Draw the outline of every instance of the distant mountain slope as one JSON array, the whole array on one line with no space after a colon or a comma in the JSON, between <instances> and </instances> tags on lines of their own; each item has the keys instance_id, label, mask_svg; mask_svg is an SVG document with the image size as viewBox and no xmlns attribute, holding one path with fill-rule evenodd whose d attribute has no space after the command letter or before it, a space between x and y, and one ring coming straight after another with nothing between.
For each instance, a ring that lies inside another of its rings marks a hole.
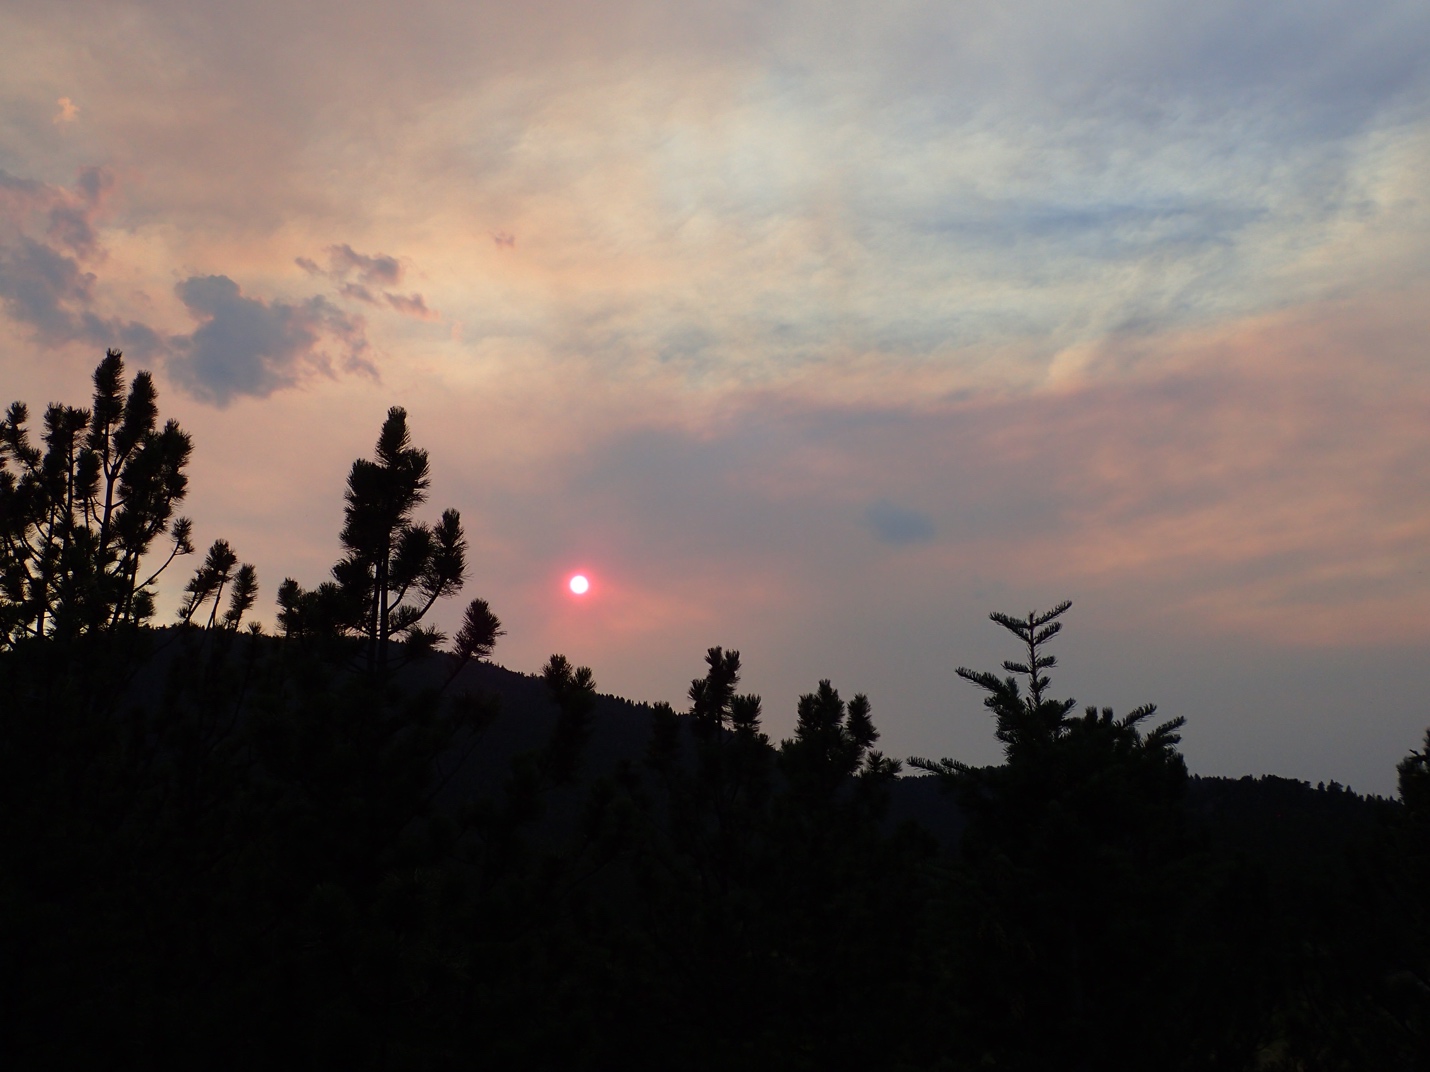
<instances>
[{"instance_id":1,"label":"distant mountain slope","mask_svg":"<svg viewBox=\"0 0 1430 1072\"><path fill-rule=\"evenodd\" d=\"M1241 853L1279 867L1282 860L1296 871L1340 860L1347 848L1373 835L1398 810L1398 802L1357 794L1335 783L1322 787L1278 776L1191 776L1187 790L1189 830L1225 852ZM450 682L451 656L437 654L410 666L394 679L400 688L440 688L449 698L465 692L497 700L496 715L475 740L460 741L463 761L445 784L442 799L450 803L499 791L515 757L541 749L550 738L559 713L541 677L487 662L466 664ZM598 696L590 715L589 735L580 768L582 783L612 775L623 760L639 765L650 741L653 706L605 693ZM945 850L956 848L967 821L936 777L906 775L890 785L889 827L911 820L928 830ZM181 647L173 643L174 629L155 630L156 655L131 685L131 695L139 702L154 702L162 692L163 680ZM584 790L574 786L559 790L553 804L558 811L578 806ZM275 638L260 638L259 644L278 644Z\"/></svg>"}]
</instances>

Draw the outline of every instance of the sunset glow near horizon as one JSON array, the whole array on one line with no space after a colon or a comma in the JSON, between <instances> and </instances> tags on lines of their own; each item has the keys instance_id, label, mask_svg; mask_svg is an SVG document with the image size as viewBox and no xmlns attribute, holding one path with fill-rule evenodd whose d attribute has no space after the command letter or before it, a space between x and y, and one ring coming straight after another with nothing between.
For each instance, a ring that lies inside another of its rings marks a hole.
<instances>
[{"instance_id":1,"label":"sunset glow near horizon","mask_svg":"<svg viewBox=\"0 0 1430 1072\"><path fill-rule=\"evenodd\" d=\"M1188 719L1182 747L1194 772L1275 773L1385 793L1430 719L1419 680L1430 642L1430 10L1419 0L1312 5L1133 3L704 4L325 0L303 5L13 0L0 11L0 236L1 402L87 404L90 372L110 345L156 375L161 407L195 438L188 501L199 546L221 536L260 571L259 617L269 624L282 578L318 585L337 559L344 480L354 457L369 457L388 406L401 404L433 467L426 521L458 507L470 541L468 586L432 613L450 634L468 597L486 598L507 627L495 659L533 672L555 651L592 668L601 691L680 705L708 646L736 647L773 739L792 732L797 697L828 677L843 694L868 693L884 751L991 762L1001 755L979 693L952 673L1016 657L986 615L1075 603L1056 642L1052 692L1124 711L1147 700ZM552 581L578 553L601 563L599 596L576 613ZM173 615L186 575L166 576L160 618Z\"/></svg>"}]
</instances>

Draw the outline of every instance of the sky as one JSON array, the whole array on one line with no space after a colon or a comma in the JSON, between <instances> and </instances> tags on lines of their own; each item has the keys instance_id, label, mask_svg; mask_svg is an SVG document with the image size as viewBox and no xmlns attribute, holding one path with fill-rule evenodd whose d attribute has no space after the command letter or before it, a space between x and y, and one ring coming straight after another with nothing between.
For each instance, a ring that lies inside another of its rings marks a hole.
<instances>
[{"instance_id":1,"label":"sky","mask_svg":"<svg viewBox=\"0 0 1430 1072\"><path fill-rule=\"evenodd\" d=\"M223 536L259 570L264 621L284 576L315 586L337 558L343 484L352 459L370 454L387 407L401 404L434 469L426 517L459 508L471 544L468 588L437 620L452 629L467 597L483 596L508 627L495 660L533 672L555 651L592 668L601 691L680 704L710 645L737 648L774 738L792 732L796 697L827 677L846 696L868 693L886 752L993 762L1000 755L980 693L953 674L1018 654L987 613L1023 614L1071 598L1052 691L1122 712L1145 701L1187 721L1182 748L1194 773L1281 775L1393 794L1396 767L1430 722L1430 11L1421 0L961 2L494 2L6 0L0 27L0 401L82 403L106 346L156 375L161 408L195 436L188 502L198 544ZM593 580L579 601L563 585L578 568ZM160 605L172 614L184 576L172 577Z\"/></svg>"}]
</instances>

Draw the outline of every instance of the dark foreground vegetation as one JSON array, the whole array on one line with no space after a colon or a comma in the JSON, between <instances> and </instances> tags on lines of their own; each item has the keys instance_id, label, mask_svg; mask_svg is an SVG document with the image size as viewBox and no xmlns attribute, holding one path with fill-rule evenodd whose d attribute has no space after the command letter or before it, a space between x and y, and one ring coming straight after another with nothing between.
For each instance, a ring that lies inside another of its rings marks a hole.
<instances>
[{"instance_id":1,"label":"dark foreground vegetation","mask_svg":"<svg viewBox=\"0 0 1430 1072\"><path fill-rule=\"evenodd\" d=\"M1430 1062L1430 744L1401 763L1398 802L1280 779L1192 779L1177 749L1179 721L1157 724L1150 706L1121 716L1054 698L1047 673L1066 604L1023 618L993 615L1018 646L1001 673L956 671L982 691L1006 759L995 768L915 759L916 779L880 753L869 701L821 683L799 702L796 736L775 744L762 732L760 698L739 693L740 655L712 647L685 713L598 696L591 672L554 655L537 680L489 664L501 623L476 599L451 642L423 621L466 577L465 542L456 510L429 526L415 520L428 491L427 455L410 444L403 411L391 410L372 459L353 463L334 577L314 590L281 584L277 636L246 627L259 579L219 540L195 569L176 623L156 626L153 592L159 572L195 552L182 503L190 441L175 424L159 425L153 383L111 353L97 371L91 408L50 407L36 440L18 403L0 426L0 1054L4 1068L144 1067L828 1069L1428 1069Z\"/></svg>"}]
</instances>

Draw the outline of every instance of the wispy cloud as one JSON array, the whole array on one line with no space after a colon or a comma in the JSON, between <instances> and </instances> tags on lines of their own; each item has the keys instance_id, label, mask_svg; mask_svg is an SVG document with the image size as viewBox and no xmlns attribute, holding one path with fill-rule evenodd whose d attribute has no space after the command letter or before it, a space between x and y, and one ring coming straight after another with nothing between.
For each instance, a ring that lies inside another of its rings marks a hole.
<instances>
[{"instance_id":1,"label":"wispy cloud","mask_svg":"<svg viewBox=\"0 0 1430 1072\"><path fill-rule=\"evenodd\" d=\"M360 282L367 285L394 286L401 282L404 274L402 266L397 258L384 254L368 255L357 253L349 244L340 244L328 247L329 272L334 278L345 279L354 274Z\"/></svg>"},{"instance_id":2,"label":"wispy cloud","mask_svg":"<svg viewBox=\"0 0 1430 1072\"><path fill-rule=\"evenodd\" d=\"M371 255L358 253L349 244L331 245L327 250L328 269L321 268L311 258L299 257L294 262L307 273L328 278L337 283L339 296L374 306L390 308L402 315L424 320L439 320L439 314L428 306L421 293L402 294L382 289L402 282L406 270L398 258L382 253Z\"/></svg>"},{"instance_id":3,"label":"wispy cloud","mask_svg":"<svg viewBox=\"0 0 1430 1072\"><path fill-rule=\"evenodd\" d=\"M387 303L391 308L403 315L425 320L434 320L439 318L437 311L429 308L420 292L408 295L385 293L384 296Z\"/></svg>"}]
</instances>

